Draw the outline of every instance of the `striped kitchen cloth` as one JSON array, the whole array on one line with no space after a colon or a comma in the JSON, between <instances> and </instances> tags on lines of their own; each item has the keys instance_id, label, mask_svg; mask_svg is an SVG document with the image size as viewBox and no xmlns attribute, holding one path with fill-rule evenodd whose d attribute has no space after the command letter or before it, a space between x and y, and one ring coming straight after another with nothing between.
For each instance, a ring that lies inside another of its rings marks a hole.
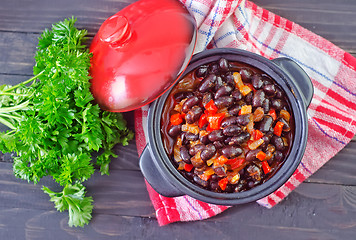
<instances>
[{"instance_id":1,"label":"striped kitchen cloth","mask_svg":"<svg viewBox=\"0 0 356 240\"><path fill-rule=\"evenodd\" d=\"M259 205L270 208L277 204L302 182L322 166L342 149L353 137L356 132L356 59L348 53L319 36L286 19L276 15L260 7L249 1L239 0L181 0L194 15L198 25L198 39L196 52L211 48L224 47L244 49L261 55L269 59L280 57L287 57L298 63L310 77L314 86L315 93L308 110L308 122L309 128L308 139L305 154L300 165L290 179L276 191L263 199L258 200ZM228 206L219 206L202 202L188 196L172 198L163 197L157 193L147 184L147 188L154 207L159 224L163 225L178 221L188 221L205 219L220 213L228 208ZM138 152L141 153L146 144L146 123L148 108L147 106L135 111L135 120L136 136Z\"/></svg>"}]
</instances>

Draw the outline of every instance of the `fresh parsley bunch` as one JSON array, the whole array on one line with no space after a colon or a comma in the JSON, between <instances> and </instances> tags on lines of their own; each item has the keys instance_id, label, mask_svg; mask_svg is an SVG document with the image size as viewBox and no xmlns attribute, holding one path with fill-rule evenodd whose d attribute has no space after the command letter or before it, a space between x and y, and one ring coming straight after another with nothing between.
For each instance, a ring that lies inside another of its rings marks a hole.
<instances>
[{"instance_id":1,"label":"fresh parsley bunch","mask_svg":"<svg viewBox=\"0 0 356 240\"><path fill-rule=\"evenodd\" d=\"M49 195L57 210L62 211L69 210L69 226L82 226L88 223L91 218L92 208L92 197L85 196L86 192L82 182L90 178L94 171L92 160L92 152L102 152L96 159L96 163L100 168L101 174L109 174L108 169L111 157L117 157L111 150L115 144L120 143L126 146L134 134L127 128L122 114L101 111L97 104L93 103L93 98L90 91L89 72L91 54L83 43L86 38L87 30L79 30L74 27L75 17L53 24L51 31L46 29L40 37L35 57L36 63L33 69L34 77L15 86L4 85L0 86L0 122L11 129L0 133L0 152L16 152L13 165L14 176L36 183L44 176L51 176L64 189L60 192L55 192L43 186L42 190Z\"/></svg>"}]
</instances>

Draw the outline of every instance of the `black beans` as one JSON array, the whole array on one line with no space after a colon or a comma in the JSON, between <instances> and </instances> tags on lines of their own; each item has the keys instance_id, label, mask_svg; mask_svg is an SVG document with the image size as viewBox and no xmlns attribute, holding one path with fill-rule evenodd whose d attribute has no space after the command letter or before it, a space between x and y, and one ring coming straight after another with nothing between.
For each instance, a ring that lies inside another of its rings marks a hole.
<instances>
[{"instance_id":1,"label":"black beans","mask_svg":"<svg viewBox=\"0 0 356 240\"><path fill-rule=\"evenodd\" d=\"M208 136L208 137L211 142L220 141L224 140L225 136L224 137L223 130L221 129L217 130L215 130L211 132Z\"/></svg>"},{"instance_id":2,"label":"black beans","mask_svg":"<svg viewBox=\"0 0 356 240\"><path fill-rule=\"evenodd\" d=\"M187 123L191 124L199 120L200 117L203 113L203 109L199 106L193 106L191 110L186 114L186 119Z\"/></svg>"},{"instance_id":3,"label":"black beans","mask_svg":"<svg viewBox=\"0 0 356 240\"><path fill-rule=\"evenodd\" d=\"M257 90L253 96L253 98L252 103L253 107L260 107L262 106L264 101L265 101L265 93L261 90Z\"/></svg>"},{"instance_id":4,"label":"black beans","mask_svg":"<svg viewBox=\"0 0 356 240\"><path fill-rule=\"evenodd\" d=\"M276 110L281 110L284 106L284 104L282 100L280 99L273 99L271 103L271 106Z\"/></svg>"},{"instance_id":5,"label":"black beans","mask_svg":"<svg viewBox=\"0 0 356 240\"><path fill-rule=\"evenodd\" d=\"M232 73L230 72L228 72L222 75L221 76L225 82L227 84L231 86L235 86L234 78Z\"/></svg>"},{"instance_id":6,"label":"black beans","mask_svg":"<svg viewBox=\"0 0 356 240\"><path fill-rule=\"evenodd\" d=\"M197 69L195 72L196 77L201 78L206 77L206 76L208 72L208 66L204 65L202 66L201 66L198 68Z\"/></svg>"},{"instance_id":7,"label":"black beans","mask_svg":"<svg viewBox=\"0 0 356 240\"><path fill-rule=\"evenodd\" d=\"M187 132L185 136L186 139L190 141L195 141L199 139L199 135L198 134L190 133L192 132Z\"/></svg>"},{"instance_id":8,"label":"black beans","mask_svg":"<svg viewBox=\"0 0 356 240\"><path fill-rule=\"evenodd\" d=\"M230 96L225 96L221 97L217 98L219 99L215 99L214 104L215 102L216 107L221 108L225 107L229 107L233 105L234 103L234 98Z\"/></svg>"},{"instance_id":9,"label":"black beans","mask_svg":"<svg viewBox=\"0 0 356 240\"><path fill-rule=\"evenodd\" d=\"M219 70L223 72L225 72L229 70L229 65L228 61L224 58L221 58L219 61Z\"/></svg>"},{"instance_id":10,"label":"black beans","mask_svg":"<svg viewBox=\"0 0 356 240\"><path fill-rule=\"evenodd\" d=\"M261 148L263 148L263 149L267 147L273 135L273 133L266 133L261 139L264 141L262 145L261 144Z\"/></svg>"},{"instance_id":11,"label":"black beans","mask_svg":"<svg viewBox=\"0 0 356 240\"><path fill-rule=\"evenodd\" d=\"M213 191L218 191L219 189L219 185L217 181L211 181L210 184L210 189ZM217 175L212 175L215 176Z\"/></svg>"},{"instance_id":12,"label":"black beans","mask_svg":"<svg viewBox=\"0 0 356 240\"><path fill-rule=\"evenodd\" d=\"M231 96L235 98L236 101L240 101L243 97L243 96L239 90L237 89L236 89L232 92Z\"/></svg>"},{"instance_id":13,"label":"black beans","mask_svg":"<svg viewBox=\"0 0 356 240\"><path fill-rule=\"evenodd\" d=\"M202 103L204 106L213 99L213 94L210 92L206 92L208 93L204 93L202 101Z\"/></svg>"},{"instance_id":14,"label":"black beans","mask_svg":"<svg viewBox=\"0 0 356 240\"><path fill-rule=\"evenodd\" d=\"M278 98L282 98L283 97L283 93L280 88L276 87L276 92L275 97Z\"/></svg>"},{"instance_id":15,"label":"black beans","mask_svg":"<svg viewBox=\"0 0 356 240\"><path fill-rule=\"evenodd\" d=\"M226 146L221 149L221 151L222 155L223 155L228 158L234 158L242 154L242 152L243 152L241 148L236 146L230 145L232 146Z\"/></svg>"},{"instance_id":16,"label":"black beans","mask_svg":"<svg viewBox=\"0 0 356 240\"><path fill-rule=\"evenodd\" d=\"M217 76L215 83L215 85L213 89L212 89L215 93L220 87L224 86L224 83L221 77L222 76Z\"/></svg>"},{"instance_id":17,"label":"black beans","mask_svg":"<svg viewBox=\"0 0 356 240\"><path fill-rule=\"evenodd\" d=\"M202 135L202 137L201 135L199 139L200 141L200 142L206 145L206 144L210 143L210 141L208 137L208 135Z\"/></svg>"},{"instance_id":18,"label":"black beans","mask_svg":"<svg viewBox=\"0 0 356 240\"><path fill-rule=\"evenodd\" d=\"M258 129L262 132L269 132L271 129L273 121L273 118L271 116L265 115L261 122L258 125Z\"/></svg>"},{"instance_id":19,"label":"black beans","mask_svg":"<svg viewBox=\"0 0 356 240\"><path fill-rule=\"evenodd\" d=\"M231 138L230 142L231 144L240 145L246 142L250 139L250 134L247 132L243 132L238 135Z\"/></svg>"},{"instance_id":20,"label":"black beans","mask_svg":"<svg viewBox=\"0 0 356 240\"><path fill-rule=\"evenodd\" d=\"M278 150L282 151L284 148L284 143L282 138L275 135L274 135L271 140L271 142L276 148Z\"/></svg>"},{"instance_id":21,"label":"black beans","mask_svg":"<svg viewBox=\"0 0 356 240\"><path fill-rule=\"evenodd\" d=\"M252 91L248 93L245 97L245 101L247 104L251 104L253 99L253 92Z\"/></svg>"},{"instance_id":22,"label":"black beans","mask_svg":"<svg viewBox=\"0 0 356 240\"><path fill-rule=\"evenodd\" d=\"M198 88L198 92L199 91L203 93L207 92L209 90L215 86L216 76L217 75L213 75L211 74L209 75L205 78L204 78Z\"/></svg>"},{"instance_id":23,"label":"black beans","mask_svg":"<svg viewBox=\"0 0 356 240\"><path fill-rule=\"evenodd\" d=\"M178 102L179 102L185 98L187 98L189 94L189 97L194 95L190 92L179 92L174 95L174 99Z\"/></svg>"},{"instance_id":24,"label":"black beans","mask_svg":"<svg viewBox=\"0 0 356 240\"><path fill-rule=\"evenodd\" d=\"M265 114L267 114L270 110L270 100L267 98L266 98L263 103L262 106L263 109Z\"/></svg>"},{"instance_id":25,"label":"black beans","mask_svg":"<svg viewBox=\"0 0 356 240\"><path fill-rule=\"evenodd\" d=\"M248 151L245 157L246 161L252 161L256 159L256 157L257 153L261 151L261 149L254 149L256 150L252 150Z\"/></svg>"},{"instance_id":26,"label":"black beans","mask_svg":"<svg viewBox=\"0 0 356 240\"><path fill-rule=\"evenodd\" d=\"M168 133L171 137L175 137L179 135L181 132L181 125L173 125L169 128Z\"/></svg>"},{"instance_id":27,"label":"black beans","mask_svg":"<svg viewBox=\"0 0 356 240\"><path fill-rule=\"evenodd\" d=\"M227 126L227 127L223 129L223 134L226 136L231 136L231 137L236 135L240 133L242 131L241 127L240 127L236 125L231 125Z\"/></svg>"},{"instance_id":28,"label":"black beans","mask_svg":"<svg viewBox=\"0 0 356 240\"><path fill-rule=\"evenodd\" d=\"M188 164L190 164L191 163L190 158L190 156L188 150L185 146L182 146L180 149L180 156L183 161Z\"/></svg>"},{"instance_id":29,"label":"black beans","mask_svg":"<svg viewBox=\"0 0 356 240\"><path fill-rule=\"evenodd\" d=\"M189 97L183 104L182 106L182 110L185 114L186 113L194 106L199 104L200 103L200 99L199 98L195 96L193 96Z\"/></svg>"},{"instance_id":30,"label":"black beans","mask_svg":"<svg viewBox=\"0 0 356 240\"><path fill-rule=\"evenodd\" d=\"M233 106L228 109L229 114L234 116L238 115L239 111L241 110L241 106L239 105L235 105Z\"/></svg>"},{"instance_id":31,"label":"black beans","mask_svg":"<svg viewBox=\"0 0 356 240\"><path fill-rule=\"evenodd\" d=\"M252 74L251 70L247 69L243 69L238 73L240 73L242 81L245 82L249 82L252 76Z\"/></svg>"},{"instance_id":32,"label":"black beans","mask_svg":"<svg viewBox=\"0 0 356 240\"><path fill-rule=\"evenodd\" d=\"M236 123L242 126L246 126L250 121L250 116L248 114L244 114L244 115L237 116L237 118Z\"/></svg>"},{"instance_id":33,"label":"black beans","mask_svg":"<svg viewBox=\"0 0 356 240\"><path fill-rule=\"evenodd\" d=\"M197 144L193 146L189 149L189 154L192 156L196 155L197 153L205 149L205 145L203 144Z\"/></svg>"},{"instance_id":34,"label":"black beans","mask_svg":"<svg viewBox=\"0 0 356 240\"><path fill-rule=\"evenodd\" d=\"M276 91L276 88L274 84L268 84L264 86L263 89L268 96L274 96Z\"/></svg>"},{"instance_id":35,"label":"black beans","mask_svg":"<svg viewBox=\"0 0 356 240\"><path fill-rule=\"evenodd\" d=\"M282 152L280 151L275 151L274 156L274 160L279 162L280 161L282 160L284 156Z\"/></svg>"},{"instance_id":36,"label":"black beans","mask_svg":"<svg viewBox=\"0 0 356 240\"><path fill-rule=\"evenodd\" d=\"M221 166L216 166L218 167L214 167L213 169L216 175L220 177L225 177L226 175L226 170L225 168Z\"/></svg>"},{"instance_id":37,"label":"black beans","mask_svg":"<svg viewBox=\"0 0 356 240\"><path fill-rule=\"evenodd\" d=\"M221 125L222 128L226 128L228 126L233 125L237 123L237 117L233 116L229 116L231 117L227 117L222 120Z\"/></svg>"},{"instance_id":38,"label":"black beans","mask_svg":"<svg viewBox=\"0 0 356 240\"><path fill-rule=\"evenodd\" d=\"M263 75L262 77L261 75L263 82L264 87L265 85L269 85L273 83L272 82L271 79L266 76Z\"/></svg>"},{"instance_id":39,"label":"black beans","mask_svg":"<svg viewBox=\"0 0 356 240\"><path fill-rule=\"evenodd\" d=\"M187 145L189 142L190 141L186 138L187 132L181 132L181 137L182 143L183 145Z\"/></svg>"},{"instance_id":40,"label":"black beans","mask_svg":"<svg viewBox=\"0 0 356 240\"><path fill-rule=\"evenodd\" d=\"M277 171L286 158L292 144L294 120L286 94L268 75L246 64L232 63L225 57L198 67L185 77L186 84L176 84L167 100L167 107L163 108L162 121L169 124L164 124L164 133L163 140L168 149L172 162L185 177L194 184L211 191L227 193L245 191L262 183ZM257 155L261 150L265 153L267 162L271 168L269 174L263 172L261 154ZM183 121L178 125L166 117L178 113ZM281 135L273 129L278 121L283 122L283 130ZM228 182L225 188L219 181L225 178ZM175 151L178 146L180 158L176 159ZM192 164L193 168L189 171L185 164ZM166 141L166 136L172 137L174 141ZM207 104L212 101L214 105ZM258 139L263 140L262 144Z\"/></svg>"},{"instance_id":41,"label":"black beans","mask_svg":"<svg viewBox=\"0 0 356 240\"><path fill-rule=\"evenodd\" d=\"M210 73L215 74L213 75L217 75L219 72L219 67L217 63L214 63L210 65L208 69Z\"/></svg>"},{"instance_id":42,"label":"black beans","mask_svg":"<svg viewBox=\"0 0 356 240\"><path fill-rule=\"evenodd\" d=\"M224 142L220 141L215 141L213 142L214 146L218 149L222 149L220 148L224 147Z\"/></svg>"},{"instance_id":43,"label":"black beans","mask_svg":"<svg viewBox=\"0 0 356 240\"><path fill-rule=\"evenodd\" d=\"M233 87L229 85L223 85L225 86L221 86L216 92L214 97L216 98L214 99L218 99L218 98L223 96L230 95L230 94L233 90Z\"/></svg>"},{"instance_id":44,"label":"black beans","mask_svg":"<svg viewBox=\"0 0 356 240\"><path fill-rule=\"evenodd\" d=\"M207 160L211 158L215 155L216 151L216 147L212 144L208 144L205 148L201 153L201 155L200 155L202 160Z\"/></svg>"},{"instance_id":45,"label":"black beans","mask_svg":"<svg viewBox=\"0 0 356 240\"><path fill-rule=\"evenodd\" d=\"M230 145L230 144L232 137L227 136L224 141L225 146L226 145Z\"/></svg>"},{"instance_id":46,"label":"black beans","mask_svg":"<svg viewBox=\"0 0 356 240\"><path fill-rule=\"evenodd\" d=\"M257 74L256 74L252 76L251 82L254 88L257 90L261 88L262 88L263 84L263 83L261 75Z\"/></svg>"}]
</instances>

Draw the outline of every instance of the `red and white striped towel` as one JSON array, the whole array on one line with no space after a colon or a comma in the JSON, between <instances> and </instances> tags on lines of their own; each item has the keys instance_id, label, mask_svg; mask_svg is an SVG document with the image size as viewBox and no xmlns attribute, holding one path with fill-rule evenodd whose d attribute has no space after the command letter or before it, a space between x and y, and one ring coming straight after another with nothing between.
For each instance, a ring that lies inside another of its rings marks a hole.
<instances>
[{"instance_id":1,"label":"red and white striped towel","mask_svg":"<svg viewBox=\"0 0 356 240\"><path fill-rule=\"evenodd\" d=\"M194 15L196 19L198 28L198 41L196 52L202 51L207 48L228 47L243 49L259 54L267 58L287 57L295 61L305 70L312 80L315 90L314 96L308 110L308 117L309 131L306 151L301 163L290 179L281 187L273 193L257 202L263 206L270 208L277 204L302 182L322 166L345 146L352 138L356 132L356 58L319 36L290 21L257 6L251 2L243 0L181 0ZM163 225L177 221L188 221L205 219L218 214L228 208L227 206L219 206L202 202L187 196L172 198L166 198L156 193L151 187L147 185L148 192L154 206L159 224ZM135 111L135 120L137 147L140 155L146 143L146 123L148 106Z\"/></svg>"}]
</instances>

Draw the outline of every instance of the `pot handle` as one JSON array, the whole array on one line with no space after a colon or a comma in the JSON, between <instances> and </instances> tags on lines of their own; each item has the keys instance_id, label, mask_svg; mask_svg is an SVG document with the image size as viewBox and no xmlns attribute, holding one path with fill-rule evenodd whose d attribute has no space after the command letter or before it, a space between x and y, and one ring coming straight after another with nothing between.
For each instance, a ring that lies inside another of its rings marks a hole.
<instances>
[{"instance_id":1,"label":"pot handle","mask_svg":"<svg viewBox=\"0 0 356 240\"><path fill-rule=\"evenodd\" d=\"M141 171L147 181L155 191L159 193L161 195L167 197L176 197L184 195L185 194L180 191L167 180L159 171L151 156L149 144L147 144L140 157L139 163Z\"/></svg>"},{"instance_id":2,"label":"pot handle","mask_svg":"<svg viewBox=\"0 0 356 240\"><path fill-rule=\"evenodd\" d=\"M309 77L305 72L299 65L289 58L281 57L282 58L277 58L272 60L275 64L279 66L290 78L295 84L301 94L306 107L308 107L313 97L314 92L314 88L311 81Z\"/></svg>"}]
</instances>

